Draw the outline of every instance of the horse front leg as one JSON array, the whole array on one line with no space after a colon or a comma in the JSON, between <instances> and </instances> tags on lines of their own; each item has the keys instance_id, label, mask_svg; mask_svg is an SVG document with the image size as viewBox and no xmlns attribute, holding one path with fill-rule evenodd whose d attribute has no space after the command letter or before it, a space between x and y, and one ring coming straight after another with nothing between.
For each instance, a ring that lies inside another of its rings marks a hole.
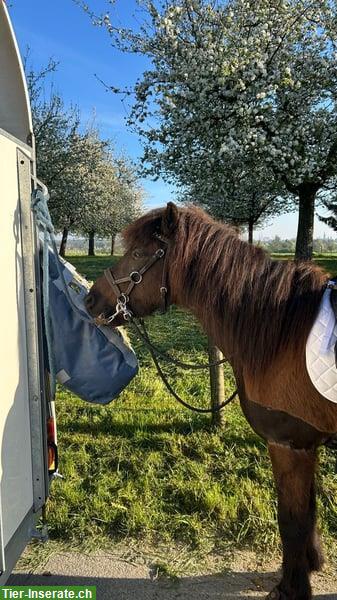
<instances>
[{"instance_id":1,"label":"horse front leg","mask_svg":"<svg viewBox=\"0 0 337 600\"><path fill-rule=\"evenodd\" d=\"M321 544L320 536L317 529L316 522L316 495L315 482L313 481L310 491L310 504L312 512L314 522L314 526L310 535L307 547L307 552L308 564L310 572L315 571L320 571L324 564L324 555Z\"/></svg>"},{"instance_id":2,"label":"horse front leg","mask_svg":"<svg viewBox=\"0 0 337 600\"><path fill-rule=\"evenodd\" d=\"M317 541L315 506L315 494L314 485L316 454L315 450L294 450L288 447L269 442L268 447L272 463L278 498L278 520L283 549L283 574L280 584L269 594L268 598L278 600L311 600L312 596L309 574L311 570L318 569L321 565L321 554L319 545Z\"/></svg>"}]
</instances>

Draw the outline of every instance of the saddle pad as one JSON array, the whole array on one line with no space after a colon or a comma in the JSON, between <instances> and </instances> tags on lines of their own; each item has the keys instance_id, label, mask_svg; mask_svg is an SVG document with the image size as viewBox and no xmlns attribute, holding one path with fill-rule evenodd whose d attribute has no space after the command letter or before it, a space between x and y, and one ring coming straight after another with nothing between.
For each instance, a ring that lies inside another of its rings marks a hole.
<instances>
[{"instance_id":1,"label":"saddle pad","mask_svg":"<svg viewBox=\"0 0 337 600\"><path fill-rule=\"evenodd\" d=\"M335 358L334 347L337 340L337 324L330 300L331 289L326 289L322 298L318 314L308 338L306 348L306 364L309 375L313 384L322 396L333 402L337 403L337 370L335 362Z\"/></svg>"}]
</instances>

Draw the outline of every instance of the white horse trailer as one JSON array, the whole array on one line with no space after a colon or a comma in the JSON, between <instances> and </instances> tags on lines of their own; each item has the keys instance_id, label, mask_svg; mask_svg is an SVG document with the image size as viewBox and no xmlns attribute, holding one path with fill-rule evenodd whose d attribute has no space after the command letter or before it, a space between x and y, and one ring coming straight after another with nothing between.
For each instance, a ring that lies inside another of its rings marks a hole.
<instances>
[{"instance_id":1,"label":"white horse trailer","mask_svg":"<svg viewBox=\"0 0 337 600\"><path fill-rule=\"evenodd\" d=\"M39 534L36 525L45 504L49 489L50 473L57 467L48 470L48 459L54 461L50 454L53 446L53 438L52 404L48 399L48 389L44 360L40 290L39 256L36 229L30 208L32 188L36 188L34 144L31 115L26 83L19 52L4 0L0 0L0 229L1 285L0 304L1 308L0 329L0 387L1 391L0 432L0 585L5 583L18 558L29 540Z\"/></svg>"}]
</instances>

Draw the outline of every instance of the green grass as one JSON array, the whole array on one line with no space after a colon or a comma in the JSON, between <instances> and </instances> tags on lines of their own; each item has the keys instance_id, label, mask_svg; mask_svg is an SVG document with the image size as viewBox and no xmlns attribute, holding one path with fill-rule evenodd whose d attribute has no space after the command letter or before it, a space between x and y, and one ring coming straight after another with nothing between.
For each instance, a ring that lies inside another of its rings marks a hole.
<instances>
[{"instance_id":1,"label":"green grass","mask_svg":"<svg viewBox=\"0 0 337 600\"><path fill-rule=\"evenodd\" d=\"M89 257L84 255L73 255L65 258L74 265L78 271L80 273L85 276L89 280L93 280L107 268L112 265L116 258L109 255L98 255L93 257Z\"/></svg>"},{"instance_id":2,"label":"green grass","mask_svg":"<svg viewBox=\"0 0 337 600\"><path fill-rule=\"evenodd\" d=\"M314 261L320 266L324 269L332 276L336 276L337 274L337 256L333 255L316 255Z\"/></svg>"},{"instance_id":3,"label":"green grass","mask_svg":"<svg viewBox=\"0 0 337 600\"><path fill-rule=\"evenodd\" d=\"M337 276L337 255L329 254L314 254L314 262L320 266L328 272L332 276ZM291 260L293 257L293 255L284 253L283 254L279 253L281 254L276 254L272 255L275 260Z\"/></svg>"},{"instance_id":4,"label":"green grass","mask_svg":"<svg viewBox=\"0 0 337 600\"><path fill-rule=\"evenodd\" d=\"M247 546L266 551L278 548L278 531L276 521L276 501L270 465L264 442L253 432L245 420L236 400L226 410L226 427L224 431L211 430L209 417L190 412L177 405L164 388L157 376L148 354L131 333L131 339L140 361L140 372L119 398L106 407L89 405L60 388L56 402L59 435L60 471L65 477L53 483L48 512L49 529L52 538L70 544L86 543L93 547L123 540L137 539L151 543L183 544L195 549L202 555L214 549L231 549ZM166 316L155 316L148 320L151 336L158 345L181 359L192 361L204 361L206 341L199 327L190 315L173 308ZM324 538L331 548L337 533L337 482L332 454L323 449L321 453L322 467L319 478L319 507ZM209 406L208 373L180 371L170 366L165 368L178 393L197 406ZM91 257L73 256L70 261L91 280L111 264L111 257ZM231 369L225 367L226 393L230 393L235 388ZM317 259L327 268L337 272L337 257Z\"/></svg>"}]
</instances>

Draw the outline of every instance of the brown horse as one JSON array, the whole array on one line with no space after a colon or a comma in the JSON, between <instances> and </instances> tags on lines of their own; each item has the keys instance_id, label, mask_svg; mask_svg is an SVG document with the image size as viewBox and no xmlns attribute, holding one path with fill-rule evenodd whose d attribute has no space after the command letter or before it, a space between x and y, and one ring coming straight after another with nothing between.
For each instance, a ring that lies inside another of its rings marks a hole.
<instances>
[{"instance_id":1,"label":"brown horse","mask_svg":"<svg viewBox=\"0 0 337 600\"><path fill-rule=\"evenodd\" d=\"M242 410L253 429L267 441L278 494L278 519L283 548L283 575L280 583L268 597L280 600L311 600L310 572L321 568L323 561L316 525L315 492L315 468L317 447L337 432L337 405L325 399L315 390L306 371L305 358L305 344L319 306L327 276L321 269L310 263L273 261L262 249L239 239L237 232L229 226L216 222L196 207L178 208L171 202L164 208L152 211L140 218L125 230L126 253L113 270L97 279L87 299L87 307L94 316L115 314L113 325L122 324L126 305L136 317L149 315L162 305L163 293L167 289L168 302L191 310L230 362L235 373ZM128 289L129 300L123 296L115 311L117 296Z\"/></svg>"}]
</instances>

